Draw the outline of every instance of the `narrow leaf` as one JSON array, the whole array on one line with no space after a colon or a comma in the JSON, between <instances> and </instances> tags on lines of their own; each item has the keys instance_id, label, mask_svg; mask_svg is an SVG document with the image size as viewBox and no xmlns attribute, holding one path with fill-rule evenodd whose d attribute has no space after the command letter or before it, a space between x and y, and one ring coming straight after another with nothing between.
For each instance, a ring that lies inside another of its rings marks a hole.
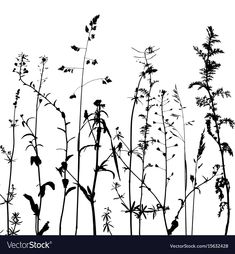
<instances>
[{"instance_id":1,"label":"narrow leaf","mask_svg":"<svg viewBox=\"0 0 235 254\"><path fill-rule=\"evenodd\" d=\"M69 192L70 192L75 189L77 188L73 186L74 187L70 187L66 192L65 195L67 196Z\"/></svg>"}]
</instances>

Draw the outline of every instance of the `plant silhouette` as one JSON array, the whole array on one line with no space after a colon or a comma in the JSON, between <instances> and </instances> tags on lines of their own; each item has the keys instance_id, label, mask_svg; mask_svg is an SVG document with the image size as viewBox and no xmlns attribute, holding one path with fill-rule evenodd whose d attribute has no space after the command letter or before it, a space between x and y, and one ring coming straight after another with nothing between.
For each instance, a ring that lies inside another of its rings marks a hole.
<instances>
[{"instance_id":1,"label":"plant silhouette","mask_svg":"<svg viewBox=\"0 0 235 254\"><path fill-rule=\"evenodd\" d=\"M97 15L93 18L92 18L88 25L85 26L85 31L87 34L87 38L86 40L85 47L79 47L75 45L71 46L71 50L72 49L77 53L82 50L84 52L83 55L82 67L66 67L62 65L58 70L62 71L65 73L70 72L68 73L73 73L75 69L81 70L81 78L80 85L74 92L70 97L70 99L74 99L76 98L76 94L75 94L78 89L80 89L80 99L78 103L79 103L78 127L77 142L77 175L76 179L77 183L80 183L81 160L81 133L82 125L83 103L83 90L84 86L90 83L97 81L101 81L103 85L104 84L107 84L111 82L111 80L108 76L101 78L96 78L85 82L84 78L86 69L86 66L91 64L94 65L98 64L98 61L95 59L91 59L87 57L89 46L91 42L95 39L95 34L97 27L97 22L100 16L101 15ZM75 235L77 235L78 228L79 208L79 199L80 189L78 184L77 189L77 195L76 216Z\"/></svg>"},{"instance_id":2,"label":"plant silhouette","mask_svg":"<svg viewBox=\"0 0 235 254\"><path fill-rule=\"evenodd\" d=\"M219 218L222 212L226 207L227 211L227 219L225 229L225 235L227 235L229 227L230 219L230 185L226 170L225 163L225 153L227 153L231 156L233 156L233 152L231 148L227 142L222 141L221 130L226 123L232 128L234 128L235 123L232 119L228 118L224 118L219 115L217 99L218 97L227 98L231 96L229 91L225 91L223 88L213 89L211 83L213 80L217 70L222 66L214 60L213 61L214 56L224 53L220 48L216 48L215 45L221 42L216 34L210 25L207 29L207 35L206 42L202 44L202 50L194 45L194 49L199 56L203 61L204 66L200 70L201 77L201 81L194 82L190 84L189 88L196 87L207 94L202 97L196 97L196 102L199 107L205 107L209 108L209 112L205 115L205 121L207 129L207 133L211 136L217 145L220 153L221 159L221 165L223 172L222 176L219 176L216 180L216 192L220 201L218 217L219 215Z\"/></svg>"},{"instance_id":3,"label":"plant silhouette","mask_svg":"<svg viewBox=\"0 0 235 254\"><path fill-rule=\"evenodd\" d=\"M150 45L143 50L132 48L136 62L141 66L134 89L129 110L121 107L122 101L117 105L105 105L105 94L86 93L86 88L99 83L106 85L112 82L117 85L115 78L106 75L89 78L90 71L96 73L98 62L97 58L90 58L91 47L96 37L98 22L101 16L96 14L84 28L85 36L85 46L73 45L70 48L77 58L81 60L81 66L74 67L62 65L57 69L66 75L77 74L79 78L77 88L66 98L60 98L60 106L53 94L46 92L44 84L47 80L48 58L44 56L40 57L39 72L39 80L31 79L31 72L28 66L30 62L28 55L22 53L17 56L13 71L17 75L21 88L16 90L13 106L13 113L9 121L11 133L11 148L7 149L5 145L0 145L0 149L4 159L8 162L8 171L2 174L3 189L1 182L0 205L5 209L1 218L1 234L14 236L20 234L25 225L29 226L31 233L40 236L55 232L59 235L67 234L83 234L83 225L95 236L101 234L112 236L119 233L118 228L127 228L122 234L137 235L152 234L147 225L152 224L153 230L169 236L175 234L194 235L198 226L195 218L199 208L199 197L196 192L201 193L204 186L208 188L213 184L219 200L218 218L226 212L225 236L229 234L229 228L232 215L232 201L226 154L233 156L233 151L225 138L225 124L234 129L235 123L230 117L222 117L219 107L219 98L230 98L230 92L214 86L214 77L221 64L213 59L224 52L216 46L220 41L211 26L207 27L207 37L201 48L194 46L194 50L203 62L203 66L199 72L202 80L191 83L188 88L197 87L201 95L196 97L196 105L207 110L206 114L198 110L205 121L205 128L197 129L197 119L187 121L187 114L193 110L184 105L185 101L184 92L175 85L172 92L155 78L160 72L155 65L158 48ZM16 197L16 187L22 178L12 179L16 171L24 173L22 165L29 166L33 173L33 179L28 179L33 185L32 190L26 191ZM51 141L50 145L56 153L50 154L43 138L52 135L47 127L49 121L45 117L45 107L53 109L50 124L62 139L62 145ZM31 93L30 101L20 100L23 111L20 115L21 125L18 119L18 102L28 88ZM212 151L214 144L220 157L220 161L209 161L205 163L206 156ZM43 169L48 167L44 152L48 150L48 159L55 159L53 170L49 173ZM30 157L16 156L16 147L19 155L23 154L20 144L30 153ZM25 213L16 212L15 206L27 204ZM75 102L75 111L65 113L66 103L71 108ZM118 114L108 114L110 107L118 107ZM31 224L27 220L27 209L34 216ZM195 133L196 143L187 128ZM130 116L126 124L122 120L126 116ZM203 171L207 166L209 171L205 173ZM204 197L210 193L206 189ZM30 113L25 113L26 106ZM49 209L52 215L46 214ZM93 103L87 103L90 99ZM74 146L72 140L76 141Z\"/></svg>"},{"instance_id":4,"label":"plant silhouette","mask_svg":"<svg viewBox=\"0 0 235 254\"><path fill-rule=\"evenodd\" d=\"M18 89L15 96L15 100L13 104L13 114L12 119L9 119L10 124L10 128L12 128L12 147L11 151L6 151L4 147L1 144L0 149L1 151L9 165L9 174L8 187L7 194L6 198L0 194L1 197L3 201L4 202L0 204L6 204L7 216L7 230L6 228L7 235L16 235L20 231L15 228L21 224L19 213L12 213L12 216L10 220L10 205L12 205L12 202L16 195L16 189L14 185L13 183L12 185L13 166L13 162L15 162L15 157L14 159L15 154L16 144L16 127L18 126L17 111L18 100L19 100L20 89ZM12 227L10 225L11 223Z\"/></svg>"}]
</instances>

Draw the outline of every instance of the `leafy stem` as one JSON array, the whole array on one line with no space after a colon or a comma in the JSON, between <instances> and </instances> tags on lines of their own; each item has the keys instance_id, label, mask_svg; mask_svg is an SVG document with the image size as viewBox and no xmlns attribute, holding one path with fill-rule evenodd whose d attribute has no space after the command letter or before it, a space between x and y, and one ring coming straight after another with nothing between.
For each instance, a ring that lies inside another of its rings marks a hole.
<instances>
[{"instance_id":1,"label":"leafy stem","mask_svg":"<svg viewBox=\"0 0 235 254\"><path fill-rule=\"evenodd\" d=\"M199 107L209 107L209 112L205 117L207 129L208 134L212 137L218 146L220 154L223 173L223 176L217 179L217 182L222 182L220 186L216 186L216 193L219 193L220 207L219 217L225 206L227 207L227 218L225 228L225 235L227 235L230 222L230 184L227 178L227 174L225 166L225 160L224 155L227 151L232 157L233 152L227 142L221 142L221 135L220 131L223 124L229 124L233 129L235 123L232 119L228 118L222 118L217 112L217 108L216 97L221 96L222 98L226 97L230 97L230 91L224 91L222 87L214 91L212 88L211 83L217 70L219 69L221 65L211 58L215 56L215 55L224 53L221 49L213 47L216 43L220 43L220 40L217 39L218 35L214 33L213 29L210 25L207 29L207 37L206 42L202 44L203 49L199 49L198 47L194 47L194 49L198 55L202 58L204 65L200 70L202 81L192 82L188 88L191 88L198 85L198 89L202 89L206 91L206 95L202 97L196 97L196 102ZM225 188L226 194L226 199L224 202L223 199L225 198L223 193L222 188ZM212 129L211 122L215 123Z\"/></svg>"},{"instance_id":2,"label":"leafy stem","mask_svg":"<svg viewBox=\"0 0 235 254\"><path fill-rule=\"evenodd\" d=\"M133 99L133 104L131 113L130 124L130 131L129 150L129 170L130 168L128 179L128 187L129 203L129 207L133 206L132 205L132 195L131 190L132 192L131 184L132 176L131 172L132 168L133 147L133 128L134 116L135 108L138 102L138 94L140 85L143 77L141 76L139 79L135 92ZM134 234L133 233L133 216L131 211L129 216L130 216L129 220L130 226L130 235Z\"/></svg>"},{"instance_id":3,"label":"leafy stem","mask_svg":"<svg viewBox=\"0 0 235 254\"><path fill-rule=\"evenodd\" d=\"M7 215L7 233L9 236L10 232L10 224L9 226L10 220L10 215L9 206L12 199L12 194L11 190L12 186L12 177L13 165L15 149L16 141L16 136L15 129L17 125L17 121L18 121L16 118L17 105L19 97L20 90L18 89L16 93L16 96L15 101L13 104L14 109L13 110L13 117L11 121L12 133L12 148L8 158L8 161L10 165L10 169L8 185L7 197L6 201Z\"/></svg>"}]
</instances>

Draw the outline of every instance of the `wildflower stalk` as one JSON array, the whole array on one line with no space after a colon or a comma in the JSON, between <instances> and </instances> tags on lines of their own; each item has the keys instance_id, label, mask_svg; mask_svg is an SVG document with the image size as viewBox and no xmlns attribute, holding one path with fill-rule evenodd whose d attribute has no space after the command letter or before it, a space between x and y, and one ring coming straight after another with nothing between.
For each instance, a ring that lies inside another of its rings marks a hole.
<instances>
[{"instance_id":1,"label":"wildflower stalk","mask_svg":"<svg viewBox=\"0 0 235 254\"><path fill-rule=\"evenodd\" d=\"M31 145L34 149L35 154L36 155L31 157L31 166L34 162L36 166L38 174L38 178L39 194L40 192L42 187L41 174L40 170L41 160L39 156L39 153L38 148L41 144L38 144L38 127L39 109L41 102L40 94L42 86L42 85L45 81L44 74L45 68L46 70L45 64L46 66L47 58L42 56L41 61L40 78L39 83L38 92L36 95L35 113L35 117L34 130L31 129L27 123L27 126L30 132L30 134L33 138L33 141L31 141ZM16 72L19 76L19 81L23 83L24 85L26 84L23 80L23 77L28 73L27 66L27 62L29 62L26 55L24 54L20 54L17 59L17 63L15 63L15 67L13 71L14 72ZM39 205L37 211L37 213L35 213L35 230L36 234L38 234L40 230L40 215L42 204L42 197L43 196L39 195ZM36 90L35 85L31 84L27 86L33 86L35 91ZM26 135L23 136L27 136L27 133Z\"/></svg>"},{"instance_id":2,"label":"wildflower stalk","mask_svg":"<svg viewBox=\"0 0 235 254\"><path fill-rule=\"evenodd\" d=\"M164 165L165 175L164 193L163 206L163 215L165 227L167 232L168 232L168 229L166 217L166 202L167 196L168 178L168 154L167 141L167 137L166 120L164 114L165 114L164 109L165 103L166 105L165 98L166 91L162 89L161 95L161 104L160 102L161 114L162 122L164 138L164 152L163 152L165 167Z\"/></svg>"},{"instance_id":3,"label":"wildflower stalk","mask_svg":"<svg viewBox=\"0 0 235 254\"><path fill-rule=\"evenodd\" d=\"M38 144L37 140L38 126L40 101L40 97L38 93L37 94L35 112L35 118L34 133L35 139L34 137L35 147L35 152L37 157L39 157ZM45 65L47 61L47 59L46 58L42 58L42 63L41 61L42 66L40 76L39 86L38 90L40 94L43 82L45 81L44 77ZM36 222L36 233L37 235L40 229L40 215L42 204L42 195L40 195L39 198L39 212L38 217L36 216L37 221ZM40 163L36 163L36 164L38 171L38 179L39 185L38 183L39 188L39 192L40 194L42 184L41 180Z\"/></svg>"},{"instance_id":4,"label":"wildflower stalk","mask_svg":"<svg viewBox=\"0 0 235 254\"><path fill-rule=\"evenodd\" d=\"M203 51L197 47L193 47L196 52L202 59L204 63L204 67L200 69L200 73L202 77L202 81L194 82L190 84L189 88L196 86L200 89L204 90L207 94L203 97L196 97L196 102L199 107L209 107L209 112L205 117L207 129L208 134L213 138L216 143L218 147L221 159L221 164L223 172L222 176L216 179L216 191L219 195L220 205L220 209L218 214L219 218L225 206L227 209L227 215L225 229L225 234L227 236L230 222L230 184L227 175L225 164L225 152L228 152L230 156L233 156L233 152L228 143L221 140L221 129L222 125L227 124L234 129L235 123L232 119L228 118L222 118L218 113L217 105L216 101L216 97L221 96L222 98L231 96L229 91L224 91L222 87L216 90L212 90L211 82L213 79L216 72L221 65L211 58L215 56L215 55L224 53L221 49L213 47L215 43L220 43L220 40L217 39L218 35L214 33L213 29L210 25L207 29L207 36L206 43L203 44ZM225 189L226 197L223 193L223 189ZM215 124L212 126L212 122Z\"/></svg>"},{"instance_id":5,"label":"wildflower stalk","mask_svg":"<svg viewBox=\"0 0 235 254\"><path fill-rule=\"evenodd\" d=\"M7 217L6 215L7 223L6 222L7 228L6 230L7 234L7 235L11 235L10 220L10 205L12 201L16 194L14 185L12 183L13 166L14 158L16 143L16 133L15 129L17 125L18 120L16 119L17 107L18 101L20 97L19 98L20 89L18 89L15 96L15 100L13 104L13 115L12 119L9 120L10 124L10 126L12 129L12 146L11 151L7 152L3 146L1 144L0 148L1 152L5 155L6 159L4 160L7 160L9 164L9 174L8 185L7 194L6 198L1 195L0 195L4 202L0 204L6 204Z\"/></svg>"},{"instance_id":6,"label":"wildflower stalk","mask_svg":"<svg viewBox=\"0 0 235 254\"><path fill-rule=\"evenodd\" d=\"M99 154L100 148L101 130L102 132L101 125L100 117L101 109L101 104L97 104L97 110L96 115L97 119L96 120L98 124L97 129L97 133L95 145L96 154L95 171L93 182L92 191L92 192L95 196L95 192L97 180L99 169ZM95 235L97 234L96 229L96 220L95 207L94 205L95 201L93 197L90 202L92 211L93 229L93 235Z\"/></svg>"},{"instance_id":7,"label":"wildflower stalk","mask_svg":"<svg viewBox=\"0 0 235 254\"><path fill-rule=\"evenodd\" d=\"M68 165L68 161L72 156L73 155L68 155L69 142L74 138L68 138L68 125L71 123L66 120L66 116L64 112L56 105L56 101L53 102L48 98L49 94L45 94L40 92L42 91L36 89L34 85L32 84L28 84L21 80L25 86L26 86L32 89L40 98L45 100L45 106L50 105L59 113L63 120L64 127L62 128L58 127L58 129L62 131L64 133L65 139L65 148L61 149L62 150L63 150L65 154L65 158L63 162L61 163L61 167L57 169L61 175L61 177L63 173L63 177L62 181L64 189L63 199L62 204L60 219L59 224L59 235L61 235L62 231L62 222L64 214L65 204L68 191L67 189L68 183L66 176L67 169ZM26 125L30 131L30 133L34 135L34 134L32 130L28 125L26 120L25 122L23 118L23 120ZM69 192L75 188L76 187L69 187Z\"/></svg>"},{"instance_id":8,"label":"wildflower stalk","mask_svg":"<svg viewBox=\"0 0 235 254\"><path fill-rule=\"evenodd\" d=\"M83 193L90 204L91 208L92 217L93 235L97 235L96 216L95 204L96 190L98 175L101 171L112 173L114 179L115 175L111 170L106 168L107 166L106 164L110 158L110 157L114 157L115 166L120 180L120 178L116 155L116 150L114 146L113 147L112 137L107 126L102 114L108 115L103 109L106 105L101 103L101 100L97 100L93 103L96 107L96 111L90 115L85 109L84 117L85 117L84 123L81 127L81 130L88 123L90 130L90 134L94 140L94 145L86 145L80 148L80 154L84 150L89 147L95 147L95 166L92 187L87 186L85 189L82 184L72 175L68 169L67 172L76 182L79 188ZM108 156L104 161L100 163L100 153L101 141L102 133L106 133L110 139L112 152Z\"/></svg>"},{"instance_id":9,"label":"wildflower stalk","mask_svg":"<svg viewBox=\"0 0 235 254\"><path fill-rule=\"evenodd\" d=\"M185 107L183 106L178 90L176 85L175 88L173 91L174 94L173 95L174 100L179 106L180 115L176 114L172 114L172 116L176 117L178 119L181 114L182 126L183 134L181 135L179 131L175 128L172 129L177 133L174 133L174 135L180 139L183 143L183 152L184 170L184 197L186 197L187 192L188 176L187 163L186 144L186 125L192 125L193 121L186 122L185 120L184 111ZM185 218L185 235L189 234L188 233L187 226L187 201L186 201L184 206Z\"/></svg>"},{"instance_id":10,"label":"wildflower stalk","mask_svg":"<svg viewBox=\"0 0 235 254\"><path fill-rule=\"evenodd\" d=\"M79 184L80 180L80 172L81 158L80 154L81 140L81 134L82 116L82 111L83 93L83 88L85 69L85 65L87 52L88 48L90 32L89 33L85 47L85 51L83 59L82 70L81 79L80 92L79 111L79 120L78 127L77 146L77 181ZM79 195L80 189L77 185L77 192L76 217L75 231L75 235L77 235L78 228L79 204Z\"/></svg>"},{"instance_id":11,"label":"wildflower stalk","mask_svg":"<svg viewBox=\"0 0 235 254\"><path fill-rule=\"evenodd\" d=\"M205 131L204 129L201 135L201 139L200 139L198 151L196 159L194 159L195 166L194 175L191 175L190 178L191 182L192 180L193 186L193 190L194 188L193 195L192 213L191 234L192 236L193 234L194 227L194 223L195 205L196 192L197 178L197 173L198 169L202 167L203 164L198 165L201 158L203 152L205 148L204 138L205 136Z\"/></svg>"},{"instance_id":12,"label":"wildflower stalk","mask_svg":"<svg viewBox=\"0 0 235 254\"><path fill-rule=\"evenodd\" d=\"M143 77L141 76L139 79L135 92L133 99L134 100L131 113L130 122L130 131L129 150L129 167L128 184L128 190L129 204L130 209L132 205L132 190L131 186L132 176L131 172L132 168L133 152L133 133L134 115L136 106L138 102L138 98L139 88ZM133 215L131 210L129 216L130 234L131 236L133 233Z\"/></svg>"},{"instance_id":13,"label":"wildflower stalk","mask_svg":"<svg viewBox=\"0 0 235 254\"><path fill-rule=\"evenodd\" d=\"M141 74L145 79L147 76L147 82L149 83L149 87L148 90L144 88L138 88L141 93L140 97L145 98L146 100L145 114L138 115L144 119L144 126L141 127L141 131L140 132L143 136L142 140L140 140L138 145L141 151L142 170L141 175L142 182L143 182L146 176L145 172L147 168L152 166L150 163L146 165L146 154L149 147L149 142L151 141L152 145L156 140L152 139L154 138L149 139L149 134L151 126L149 122L149 116L151 109L154 106L151 103L155 98L151 96L152 89L154 84L157 82L152 79L152 74L157 71L153 66L153 65L149 63L149 60L153 58L155 55L156 49L155 51L153 47L149 47L141 54L144 55L139 57L143 57L144 61L142 64L144 65L144 69ZM141 183L140 190L140 198L139 205L140 211L143 207L143 199L144 189ZM142 216L140 215L145 215L141 213L140 212L139 219L139 235L141 235L141 228Z\"/></svg>"},{"instance_id":14,"label":"wildflower stalk","mask_svg":"<svg viewBox=\"0 0 235 254\"><path fill-rule=\"evenodd\" d=\"M7 158L10 165L10 170L8 183L8 187L6 203L7 215L7 235L11 234L10 233L10 211L9 206L12 199L11 195L12 195L11 191L12 185L12 178L13 166L15 149L16 141L16 136L15 129L17 125L16 113L17 109L17 103L19 98L19 94L20 90L18 89L16 93L16 96L15 101L13 104L14 107L13 112L13 117L11 121L12 133L12 148L10 153Z\"/></svg>"},{"instance_id":15,"label":"wildflower stalk","mask_svg":"<svg viewBox=\"0 0 235 254\"><path fill-rule=\"evenodd\" d=\"M63 131L65 138L65 149L61 148L65 153L65 160L61 163L61 167L57 169L61 176L61 178L63 174L62 184L63 183L64 192L59 225L59 234L61 234L62 228L62 221L64 213L66 198L69 192L75 189L77 187L72 187L68 188L69 181L66 177L66 175L68 164L68 160L74 155L68 155L68 149L69 143L73 138L68 139L68 134L67 127L70 122L67 122L65 113L57 106L56 101L52 102L49 98L50 93L46 94L41 92L41 85L45 80L42 73L45 69L45 65L43 68L43 64L45 64L47 60L44 56L42 59L41 77L39 86L38 90L35 86L32 81L30 84L26 83L23 79L24 76L27 71L25 62L28 61L26 56L22 53L18 59L18 68L20 65L19 72L15 69L14 71L19 74L20 80L24 85L32 89L37 95L36 112L36 119L38 119L38 110L43 100L45 101L45 106L50 105L59 113L63 120L64 127L62 128L58 127L59 130ZM36 234L40 235L49 229L48 222L44 225L40 231L39 224L42 199L44 195L46 186L50 186L54 190L55 187L53 182L48 182L41 185L39 193L40 200L39 202L39 206L37 209L37 204L34 205L32 209L35 215L35 228ZM30 129L29 123L30 117L27 121L23 120L23 115L21 115L23 121L22 124L28 128L29 134L23 136L31 135L33 138L33 142L32 140L27 148L31 146L33 147L36 155L35 157L31 157L31 164L35 163L39 167L41 163L38 153L38 147L43 145L37 143L37 137L35 133L37 134L37 127L34 130ZM34 202L31 196L26 194L24 195L30 202L30 204L34 204L32 202ZM36 125L37 125L37 121L35 119ZM24 66L24 69L21 68Z\"/></svg>"},{"instance_id":16,"label":"wildflower stalk","mask_svg":"<svg viewBox=\"0 0 235 254\"><path fill-rule=\"evenodd\" d=\"M80 89L80 98L78 108L79 112L78 113L78 124L77 145L77 176L76 178L78 183L80 182L81 160L81 134L82 126L83 118L82 120L83 104L83 96L84 98L83 91L83 87L88 84L95 81L100 80L102 80L102 83L105 84L111 82L111 81L108 77L104 78L96 78L91 80L87 82L84 82L85 72L85 67L86 65L91 63L94 65L98 64L96 59L91 59L87 58L88 49L89 45L89 42L95 38L95 34L94 33L97 27L97 22L99 18L99 15L97 15L90 21L89 26L85 26L85 32L88 34L85 46L83 48L75 46L76 45L71 46L72 49L77 52L81 50L81 49L84 50L83 60L82 62L82 66L81 68L73 67L68 67L62 66L58 69L64 72L68 72L72 73L76 69L80 69L81 71L81 75L80 86L75 90L74 94L70 96L70 99L76 98L75 92L76 92L79 87ZM79 214L79 203L80 189L78 184L77 186L76 201L75 230L75 234L76 236L78 232Z\"/></svg>"},{"instance_id":17,"label":"wildflower stalk","mask_svg":"<svg viewBox=\"0 0 235 254\"><path fill-rule=\"evenodd\" d=\"M68 139L68 124L70 124L71 123L66 121L66 117L64 113L61 114L64 121L64 127L63 129L58 127L64 134L65 138L65 148L63 149L65 154L64 160L61 164L61 167L57 169L60 174L62 178L62 182L64 190L63 197L61 212L59 226L59 235L63 234L62 233L62 225L65 207L66 202L66 198L69 192L75 189L76 189L76 187L72 187L68 188L69 180L67 179L68 161L73 155L69 155L68 152L69 147L69 143L73 138Z\"/></svg>"}]
</instances>

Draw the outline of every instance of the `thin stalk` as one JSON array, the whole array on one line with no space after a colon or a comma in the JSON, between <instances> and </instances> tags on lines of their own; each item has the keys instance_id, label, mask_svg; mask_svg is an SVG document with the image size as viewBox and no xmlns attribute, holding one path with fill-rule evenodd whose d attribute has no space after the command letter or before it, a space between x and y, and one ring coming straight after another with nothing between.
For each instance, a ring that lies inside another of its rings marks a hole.
<instances>
[{"instance_id":1,"label":"thin stalk","mask_svg":"<svg viewBox=\"0 0 235 254\"><path fill-rule=\"evenodd\" d=\"M142 164L142 173L141 177L142 181L144 180L145 170L145 165L146 151L148 147L147 146L147 139L148 133L147 128L144 133L143 146ZM152 87L153 87L152 84L151 73L150 75L149 82L150 84L148 93L147 98L147 104L146 108L147 114L146 112L145 126L147 127L149 124L149 114L150 108L149 110L150 102L150 98ZM143 188L141 184L140 203L139 201L140 208L142 207L143 197ZM141 223L142 219L140 215L139 220L139 235L141 235ZM144 53L146 64L147 66L148 62L146 56L146 52Z\"/></svg>"},{"instance_id":2,"label":"thin stalk","mask_svg":"<svg viewBox=\"0 0 235 254\"><path fill-rule=\"evenodd\" d=\"M138 94L140 85L142 80L142 76L141 76L138 82L138 84L135 91L134 100L131 114L130 125L130 137L129 162L129 173L128 186L129 204L129 208L133 207L132 206L132 201L131 184L131 180L132 173L131 175L132 165L133 145L133 126L134 114L136 105L138 102ZM133 215L131 210L130 212L129 222L130 224L130 235L134 234L133 233Z\"/></svg>"},{"instance_id":3,"label":"thin stalk","mask_svg":"<svg viewBox=\"0 0 235 254\"><path fill-rule=\"evenodd\" d=\"M15 149L15 131L16 123L15 119L16 115L16 110L17 106L15 104L14 106L13 116L12 133L12 147L10 159L10 170L8 186L7 198L6 202L7 214L7 235L11 234L10 233L10 225L9 227L10 217L9 207L10 201L10 193L12 177L13 166L13 162Z\"/></svg>"},{"instance_id":4,"label":"thin stalk","mask_svg":"<svg viewBox=\"0 0 235 254\"><path fill-rule=\"evenodd\" d=\"M83 60L82 69L81 79L80 92L79 114L79 116L78 132L77 143L77 157L78 155L77 162L77 181L79 184L80 180L80 168L81 164L80 159L80 153L81 139L80 141L81 135L82 117L82 111L83 93L83 88L85 69L85 65L88 48L89 41L90 35L90 31L89 33L86 44ZM78 185L77 188L77 195L76 212L76 216L75 231L75 235L77 235L78 227L78 222L79 204L79 199L80 189Z\"/></svg>"},{"instance_id":5,"label":"thin stalk","mask_svg":"<svg viewBox=\"0 0 235 254\"><path fill-rule=\"evenodd\" d=\"M196 193L195 189L196 185L196 178L198 166L198 159L195 164L194 179L193 190L194 188L193 197L192 211L192 215L191 230L191 235L193 235L194 225L194 221L195 205L195 199Z\"/></svg>"},{"instance_id":6,"label":"thin stalk","mask_svg":"<svg viewBox=\"0 0 235 254\"><path fill-rule=\"evenodd\" d=\"M182 124L183 126L183 141L184 157L184 195L186 198L187 190L187 181L188 177L187 166L186 149L186 140L185 125L185 121L183 107L181 107ZM185 235L187 235L187 200L185 203L185 210L184 208L185 212Z\"/></svg>"},{"instance_id":7,"label":"thin stalk","mask_svg":"<svg viewBox=\"0 0 235 254\"><path fill-rule=\"evenodd\" d=\"M65 205L66 201L66 197L67 185L64 185L63 201L62 206L60 219L59 226L59 235L61 235L62 229L62 224L64 213ZM64 128L65 140L65 161L64 159L65 163L67 161L68 151L68 141L67 128L67 124L65 118L63 118L64 120L64 126L65 130ZM66 179L66 174L67 170L64 170L63 175L63 179Z\"/></svg>"},{"instance_id":8,"label":"thin stalk","mask_svg":"<svg viewBox=\"0 0 235 254\"><path fill-rule=\"evenodd\" d=\"M179 139L183 142L183 151L184 169L184 198L186 197L187 193L187 186L188 178L187 165L186 146L186 126L184 112L184 108L180 96L178 92L177 86L175 86L174 93L173 98L174 96L174 100L178 103L180 107L179 109L181 112L182 125L183 135L180 134L178 130L174 128L178 135L177 135ZM185 216L185 235L187 235L187 223L187 202L185 202L185 208L184 206Z\"/></svg>"},{"instance_id":9,"label":"thin stalk","mask_svg":"<svg viewBox=\"0 0 235 254\"><path fill-rule=\"evenodd\" d=\"M197 173L198 169L203 165L202 163L199 167L198 165L199 161L200 160L202 155L205 148L204 137L205 137L204 132L205 134L205 130L203 130L199 144L199 146L197 154L196 161L194 158L195 167L194 176L191 176L190 178L193 184L193 190L194 188L193 196L192 213L191 233L192 236L193 234L194 227L194 223L195 205L196 192L197 178Z\"/></svg>"},{"instance_id":10,"label":"thin stalk","mask_svg":"<svg viewBox=\"0 0 235 254\"><path fill-rule=\"evenodd\" d=\"M168 164L167 155L168 157L167 140L166 133L167 133L165 121L164 112L164 94L162 94L161 103L161 113L162 121L164 136L164 151L165 171L165 182L164 191L163 208L163 215L165 227L167 232L168 232L168 230L166 218L166 204L167 194L168 176Z\"/></svg>"},{"instance_id":11,"label":"thin stalk","mask_svg":"<svg viewBox=\"0 0 235 254\"><path fill-rule=\"evenodd\" d=\"M100 116L100 112L101 108L102 107L98 106L97 110L98 112L97 111L98 120L97 118L98 123L97 132L96 145L95 143L96 153L96 158L95 171L93 183L92 192L92 196L93 196L91 200L90 201L92 212L93 230L93 235L95 235L97 234L96 227L96 218L94 202L95 202L94 197L95 199L95 192L97 180L99 169L99 151L100 147L101 131Z\"/></svg>"},{"instance_id":12,"label":"thin stalk","mask_svg":"<svg viewBox=\"0 0 235 254\"><path fill-rule=\"evenodd\" d=\"M35 111L35 125L34 132L35 138L34 137L35 146L35 150L37 158L39 156L38 149L37 139L38 123L39 112L40 100L39 102L40 97L39 94L41 90L42 85L43 81L43 76L45 68L45 63L46 62L42 61L42 68L40 76L39 89L38 88L39 93L38 92L37 95ZM37 219L36 220L36 234L39 232L40 228L40 215L42 203L42 197L40 194L39 199L39 214ZM41 177L40 166L41 165L37 164L39 189L39 194L41 190Z\"/></svg>"},{"instance_id":13,"label":"thin stalk","mask_svg":"<svg viewBox=\"0 0 235 254\"><path fill-rule=\"evenodd\" d=\"M185 124L184 109L180 99L180 96L179 99L181 114L182 121L183 137L182 136L183 145L184 153L183 151L184 163L184 196L186 199L187 191L187 181L188 177L187 166L186 147L186 135ZM185 235L187 235L187 201L185 198L185 204L184 208L185 216Z\"/></svg>"}]
</instances>

